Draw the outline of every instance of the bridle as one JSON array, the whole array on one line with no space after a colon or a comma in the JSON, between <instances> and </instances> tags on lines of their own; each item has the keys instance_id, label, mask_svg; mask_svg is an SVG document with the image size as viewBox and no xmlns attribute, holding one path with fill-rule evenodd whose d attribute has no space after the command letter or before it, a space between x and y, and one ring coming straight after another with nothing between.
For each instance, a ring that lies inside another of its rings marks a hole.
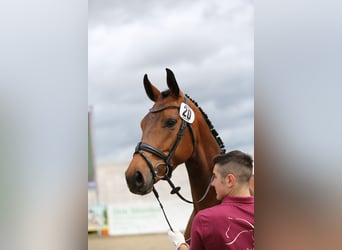
<instances>
[{"instance_id":1,"label":"bridle","mask_svg":"<svg viewBox=\"0 0 342 250\"><path fill-rule=\"evenodd\" d=\"M176 194L184 201L192 204L196 202L190 201L185 198L179 193L180 187L176 187L171 180L172 173L173 169L173 165L171 164L171 160L184 134L185 128L188 126L191 134L193 149L195 148L196 141L194 132L191 124L182 119L182 123L177 134L176 140L172 146L170 151L168 155L167 155L155 147L149 144L143 142L139 142L136 147L134 154L140 154L147 164L151 172L153 180L155 184L157 177L168 182L172 189L170 194ZM150 160L146 155L145 152L148 152L162 159L167 167L166 172L163 176L158 176L157 171L154 167ZM167 109L179 109L181 106L173 105L168 105L170 106L165 106L158 109L148 111L151 113L155 113L160 112ZM203 201L209 190L210 186L210 182L206 191L202 198L200 200L196 201L197 203ZM184 103L188 105L188 98L184 95Z\"/></svg>"},{"instance_id":2,"label":"bridle","mask_svg":"<svg viewBox=\"0 0 342 250\"><path fill-rule=\"evenodd\" d=\"M196 144L196 140L192 125L183 119L181 119L182 123L178 131L176 139L170 150L168 155L164 153L155 147L149 144L140 141L137 145L135 149L134 155L139 154L144 159L148 166L151 172L153 179L154 184L158 178L162 180L166 180L169 184L171 188L171 194L177 194L178 197L184 201L191 204L198 203L204 200L208 193L212 182L212 177L210 178L208 186L203 196L197 201L190 201L182 196L179 192L181 188L175 186L171 180L172 173L173 169L173 165L171 164L171 160L184 134L187 125L190 131L192 140L193 148L194 149ZM150 159L146 156L145 152L148 152L162 159L167 167L165 174L162 176L158 176L158 170L154 168L154 167ZM158 109L148 111L151 113L157 113L167 109L180 109L180 106L174 105L168 105L170 106L165 106ZM153 184L153 192L157 199L163 211L164 215L171 230L173 230L167 218L162 205L159 200L159 196ZM184 95L184 103L188 105L188 98Z\"/></svg>"},{"instance_id":3,"label":"bridle","mask_svg":"<svg viewBox=\"0 0 342 250\"><path fill-rule=\"evenodd\" d=\"M171 160L181 140L185 130L187 124L190 130L192 139L193 147L195 146L195 138L192 126L191 124L182 119L182 123L179 129L176 140L172 146L170 150L168 156L161 151L155 147L149 144L143 142L139 142L136 147L134 154L138 153L143 157L150 169L154 180L155 181L157 177L157 172L154 168L151 162L148 158L143 151L149 152L158 157L162 159L167 167L167 171L165 175L161 179L171 178L173 169L171 162ZM174 105L168 105L170 106L165 106L161 108L154 110L151 109L149 112L152 113L157 113L167 109L178 109L181 107ZM185 96L184 101L186 105L188 100Z\"/></svg>"}]
</instances>

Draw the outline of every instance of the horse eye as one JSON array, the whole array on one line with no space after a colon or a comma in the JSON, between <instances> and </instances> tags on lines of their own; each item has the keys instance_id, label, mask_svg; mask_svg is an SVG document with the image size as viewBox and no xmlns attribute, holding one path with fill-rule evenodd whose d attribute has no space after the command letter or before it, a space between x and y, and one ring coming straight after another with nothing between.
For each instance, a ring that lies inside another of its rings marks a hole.
<instances>
[{"instance_id":1,"label":"horse eye","mask_svg":"<svg viewBox=\"0 0 342 250\"><path fill-rule=\"evenodd\" d=\"M167 119L165 123L165 127L169 127L170 128L174 126L177 122L177 120L175 119Z\"/></svg>"}]
</instances>

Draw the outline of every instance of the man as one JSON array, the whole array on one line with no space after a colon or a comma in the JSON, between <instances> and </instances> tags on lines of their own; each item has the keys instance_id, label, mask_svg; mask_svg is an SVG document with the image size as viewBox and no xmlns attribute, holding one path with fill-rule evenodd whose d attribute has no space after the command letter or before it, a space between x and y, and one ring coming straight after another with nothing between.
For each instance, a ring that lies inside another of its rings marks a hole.
<instances>
[{"instance_id":1,"label":"man","mask_svg":"<svg viewBox=\"0 0 342 250\"><path fill-rule=\"evenodd\" d=\"M173 243L177 250L218 250L229 249L250 250L254 249L254 198L250 192L249 181L252 175L253 165L253 161L250 156L240 151L235 150L223 155L219 155L214 158L213 180L211 185L215 188L216 194L216 198L222 202L219 205L199 211L195 217L192 225L191 236L191 246L187 245L182 234L177 231L168 233L170 241Z\"/></svg>"}]
</instances>

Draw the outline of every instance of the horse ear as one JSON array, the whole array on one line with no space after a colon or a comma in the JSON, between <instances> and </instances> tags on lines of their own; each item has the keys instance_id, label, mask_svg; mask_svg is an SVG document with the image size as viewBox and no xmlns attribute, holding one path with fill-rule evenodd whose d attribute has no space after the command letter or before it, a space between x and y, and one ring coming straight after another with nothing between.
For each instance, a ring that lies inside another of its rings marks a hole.
<instances>
[{"instance_id":1,"label":"horse ear","mask_svg":"<svg viewBox=\"0 0 342 250\"><path fill-rule=\"evenodd\" d=\"M149 80L146 73L145 73L143 81L144 83L144 87L147 95L154 103L157 100L158 96L160 93L160 91L153 85L152 84Z\"/></svg>"},{"instance_id":2,"label":"horse ear","mask_svg":"<svg viewBox=\"0 0 342 250\"><path fill-rule=\"evenodd\" d=\"M166 68L167 74L167 84L170 90L171 94L172 95L177 98L179 97L179 88L173 72L170 69Z\"/></svg>"}]
</instances>

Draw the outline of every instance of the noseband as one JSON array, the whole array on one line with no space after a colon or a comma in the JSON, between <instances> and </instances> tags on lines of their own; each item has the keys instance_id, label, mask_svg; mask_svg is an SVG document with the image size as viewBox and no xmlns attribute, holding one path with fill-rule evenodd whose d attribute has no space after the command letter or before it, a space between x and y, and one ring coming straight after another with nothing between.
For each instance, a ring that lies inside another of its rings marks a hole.
<instances>
[{"instance_id":1,"label":"noseband","mask_svg":"<svg viewBox=\"0 0 342 250\"><path fill-rule=\"evenodd\" d=\"M171 163L171 160L181 140L185 130L187 124L190 130L192 139L193 149L195 145L195 138L192 126L191 124L182 119L182 123L179 129L176 140L172 146L170 150L168 155L167 155L155 147L149 144L142 142L138 143L135 149L134 155L138 153L143 157L149 168L153 177L154 183L158 177L159 179L170 180L171 176L172 176L173 166ZM153 166L149 158L145 155L144 151L151 153L156 156L162 159L167 167L166 173L162 176L157 176L157 170ZM155 113L160 112L166 109L180 109L180 106L172 105L167 106L154 110L150 110L150 113ZM184 103L187 104L188 102L188 98L184 97Z\"/></svg>"}]
</instances>

